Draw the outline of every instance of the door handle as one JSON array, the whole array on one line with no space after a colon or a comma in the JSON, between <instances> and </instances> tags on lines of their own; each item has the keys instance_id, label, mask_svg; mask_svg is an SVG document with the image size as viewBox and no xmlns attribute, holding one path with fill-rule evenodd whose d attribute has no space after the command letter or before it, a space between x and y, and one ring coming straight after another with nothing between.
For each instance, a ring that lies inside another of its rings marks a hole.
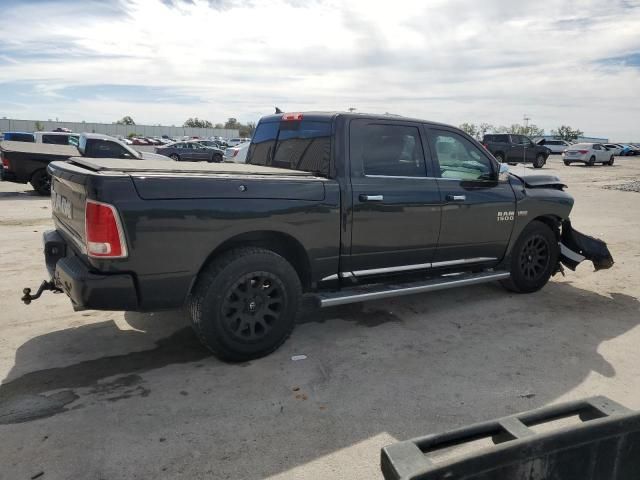
<instances>
[{"instance_id":1,"label":"door handle","mask_svg":"<svg viewBox=\"0 0 640 480\"><path fill-rule=\"evenodd\" d=\"M360 194L359 196L359 200L363 202L372 201L383 201L384 198L383 195L374 195Z\"/></svg>"},{"instance_id":2,"label":"door handle","mask_svg":"<svg viewBox=\"0 0 640 480\"><path fill-rule=\"evenodd\" d=\"M450 194L446 196L446 198L448 201L452 201L461 202L466 200L466 196L464 195L454 195Z\"/></svg>"}]
</instances>

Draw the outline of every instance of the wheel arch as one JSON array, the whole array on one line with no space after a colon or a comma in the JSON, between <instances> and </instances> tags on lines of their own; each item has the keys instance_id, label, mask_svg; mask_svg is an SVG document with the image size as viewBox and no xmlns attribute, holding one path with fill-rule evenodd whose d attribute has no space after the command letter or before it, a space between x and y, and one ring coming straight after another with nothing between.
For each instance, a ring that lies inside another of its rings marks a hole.
<instances>
[{"instance_id":1,"label":"wheel arch","mask_svg":"<svg viewBox=\"0 0 640 480\"><path fill-rule=\"evenodd\" d=\"M298 240L289 234L277 231L263 230L259 230L238 234L226 240L214 249L208 256L201 266L190 288L191 291L195 282L202 272L208 265L222 254L234 248L249 247L258 247L273 251L289 262L297 273L304 290L308 289L311 285L311 264L305 248Z\"/></svg>"}]
</instances>

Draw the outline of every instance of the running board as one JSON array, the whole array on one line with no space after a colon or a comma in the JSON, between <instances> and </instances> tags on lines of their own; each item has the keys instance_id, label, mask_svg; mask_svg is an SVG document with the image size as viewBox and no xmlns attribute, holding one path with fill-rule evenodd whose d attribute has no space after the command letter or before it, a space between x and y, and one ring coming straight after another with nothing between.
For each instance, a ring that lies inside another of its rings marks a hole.
<instances>
[{"instance_id":1,"label":"running board","mask_svg":"<svg viewBox=\"0 0 640 480\"><path fill-rule=\"evenodd\" d=\"M420 293L490 282L509 278L510 273L505 271L492 271L472 274L468 273L452 274L411 283L387 284L370 285L350 288L335 292L321 293L315 296L321 308L337 306L346 304Z\"/></svg>"}]
</instances>

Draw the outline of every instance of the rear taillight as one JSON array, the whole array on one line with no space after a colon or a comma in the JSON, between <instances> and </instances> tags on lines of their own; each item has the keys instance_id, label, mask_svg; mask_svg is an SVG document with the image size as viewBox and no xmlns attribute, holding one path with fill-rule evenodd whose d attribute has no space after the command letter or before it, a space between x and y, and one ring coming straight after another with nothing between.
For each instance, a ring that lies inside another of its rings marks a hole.
<instances>
[{"instance_id":1,"label":"rear taillight","mask_svg":"<svg viewBox=\"0 0 640 480\"><path fill-rule=\"evenodd\" d=\"M123 258L127 256L127 247L118 213L114 206L108 204L87 200L86 204L85 213L86 244L87 252L90 257L107 258Z\"/></svg>"},{"instance_id":2,"label":"rear taillight","mask_svg":"<svg viewBox=\"0 0 640 480\"><path fill-rule=\"evenodd\" d=\"M10 163L8 159L0 152L0 157L2 164L3 169L8 170L10 169Z\"/></svg>"},{"instance_id":3,"label":"rear taillight","mask_svg":"<svg viewBox=\"0 0 640 480\"><path fill-rule=\"evenodd\" d=\"M234 149L233 151L233 155L231 156L236 157L238 155L239 151L238 149Z\"/></svg>"},{"instance_id":4,"label":"rear taillight","mask_svg":"<svg viewBox=\"0 0 640 480\"><path fill-rule=\"evenodd\" d=\"M578 150L578 153L583 154L583 155L588 153L590 151L586 150Z\"/></svg>"},{"instance_id":5,"label":"rear taillight","mask_svg":"<svg viewBox=\"0 0 640 480\"><path fill-rule=\"evenodd\" d=\"M488 144L484 143L481 143L481 144L484 148L488 150Z\"/></svg>"}]
</instances>

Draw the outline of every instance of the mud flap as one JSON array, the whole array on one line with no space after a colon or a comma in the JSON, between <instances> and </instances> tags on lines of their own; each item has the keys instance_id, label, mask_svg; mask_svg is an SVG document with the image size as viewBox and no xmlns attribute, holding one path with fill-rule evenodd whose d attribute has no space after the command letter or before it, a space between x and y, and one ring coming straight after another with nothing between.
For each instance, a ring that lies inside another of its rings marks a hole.
<instances>
[{"instance_id":1,"label":"mud flap","mask_svg":"<svg viewBox=\"0 0 640 480\"><path fill-rule=\"evenodd\" d=\"M560 242L560 261L566 266L574 271L579 264L586 259L592 261L595 271L603 269L607 269L614 265L614 261L606 243L603 241L581 233L573 229L569 220L565 220L562 224L562 232Z\"/></svg>"}]
</instances>

